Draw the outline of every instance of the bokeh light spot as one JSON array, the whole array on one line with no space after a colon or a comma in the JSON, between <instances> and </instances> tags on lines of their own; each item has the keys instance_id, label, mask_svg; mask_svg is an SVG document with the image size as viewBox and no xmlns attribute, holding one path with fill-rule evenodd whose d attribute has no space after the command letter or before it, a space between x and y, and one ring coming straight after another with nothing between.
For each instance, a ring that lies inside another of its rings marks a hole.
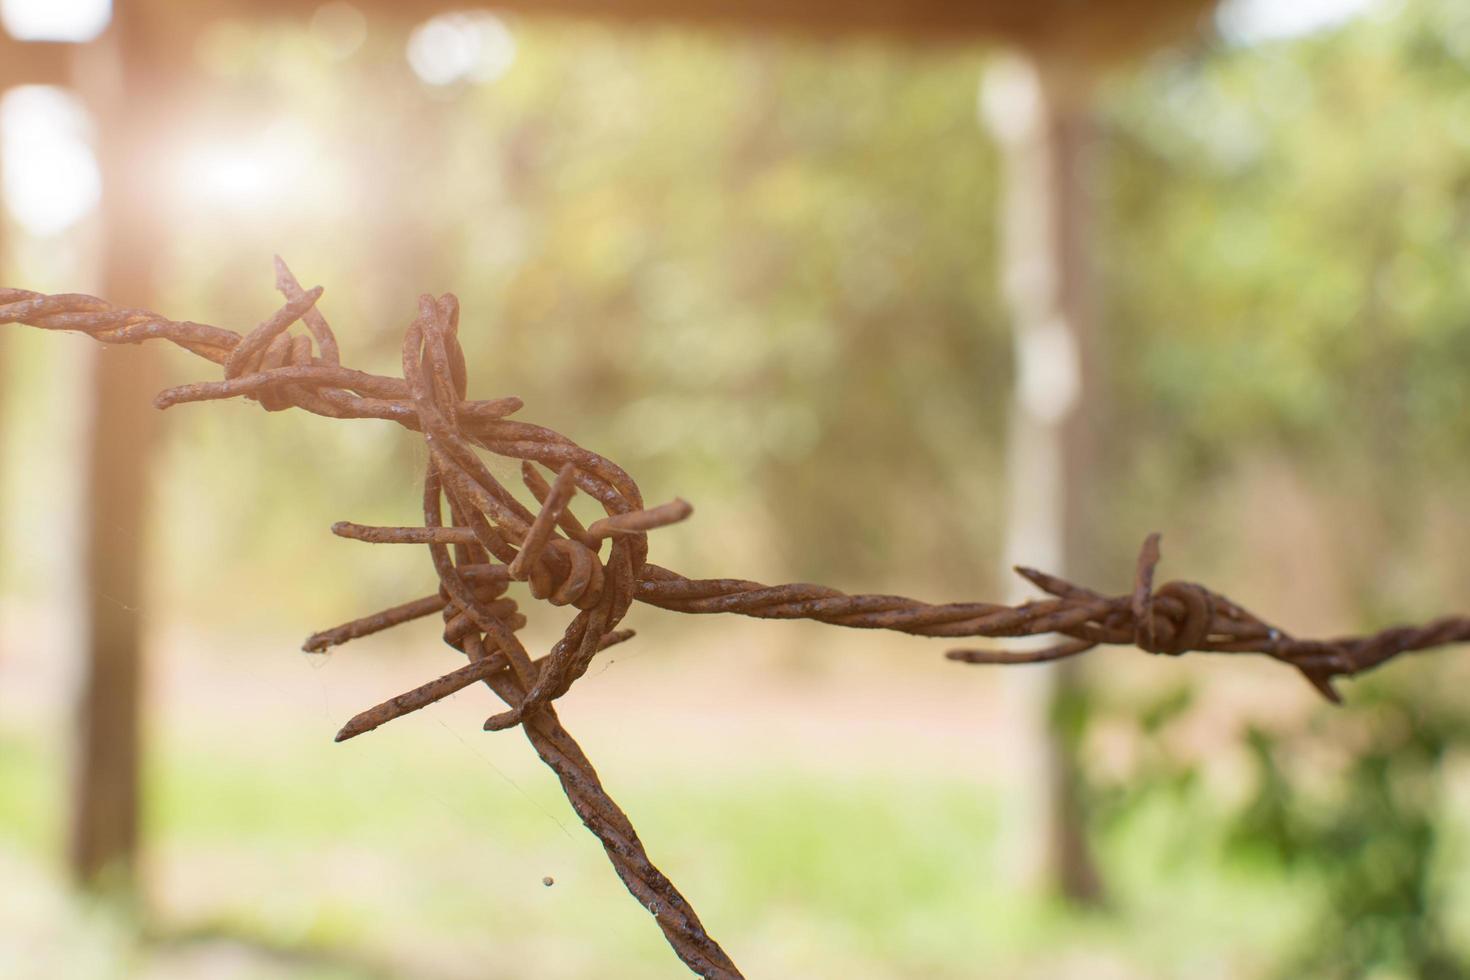
<instances>
[{"instance_id":1,"label":"bokeh light spot","mask_svg":"<svg viewBox=\"0 0 1470 980\"><path fill-rule=\"evenodd\" d=\"M255 129L242 127L201 140L187 147L178 156L178 179L190 198L198 203L254 212L271 205L280 205L312 181L307 177L305 161L315 159L318 155L309 131L296 120L284 120Z\"/></svg>"},{"instance_id":2,"label":"bokeh light spot","mask_svg":"<svg viewBox=\"0 0 1470 980\"><path fill-rule=\"evenodd\" d=\"M420 79L432 85L445 86L460 82L488 82L496 80L507 72L515 60L515 41L509 30L499 18L487 11L469 11L436 16L417 27L410 36L406 54L411 67Z\"/></svg>"},{"instance_id":3,"label":"bokeh light spot","mask_svg":"<svg viewBox=\"0 0 1470 980\"><path fill-rule=\"evenodd\" d=\"M0 0L0 24L15 39L24 41L81 42L91 41L101 34L110 23L112 8L111 0Z\"/></svg>"},{"instance_id":4,"label":"bokeh light spot","mask_svg":"<svg viewBox=\"0 0 1470 980\"><path fill-rule=\"evenodd\" d=\"M6 93L0 103L0 155L3 159L3 198L7 209L27 232L40 236L55 235L67 230L96 209L101 197L101 175L91 143L91 119L79 101L61 89L48 86L21 86Z\"/></svg>"}]
</instances>

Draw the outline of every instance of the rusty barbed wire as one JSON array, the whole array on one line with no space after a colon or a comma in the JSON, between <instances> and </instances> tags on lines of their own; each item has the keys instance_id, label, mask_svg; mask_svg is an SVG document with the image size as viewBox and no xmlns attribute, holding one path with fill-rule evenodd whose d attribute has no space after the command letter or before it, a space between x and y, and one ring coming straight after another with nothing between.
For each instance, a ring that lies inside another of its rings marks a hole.
<instances>
[{"instance_id":1,"label":"rusty barbed wire","mask_svg":"<svg viewBox=\"0 0 1470 980\"><path fill-rule=\"evenodd\" d=\"M670 880L653 865L631 823L601 784L591 763L558 719L553 703L581 677L599 652L634 635L618 627L634 601L688 614L731 613L765 619L807 619L852 628L892 630L920 636L1002 638L1056 634L1066 639L1041 651L951 650L949 659L976 664L1034 664L1080 655L1101 645L1131 645L1150 653L1256 653L1296 668L1328 700L1340 702L1333 678L1358 674L1401 654L1470 640L1470 617L1455 616L1360 636L1325 640L1296 639L1200 584L1175 581L1153 588L1160 552L1157 533L1144 540L1130 594L1107 596L1032 568L1015 570L1051 598L1011 606L985 602L933 604L895 595L854 595L804 582L774 586L738 579L691 579L648 562L648 532L686 519L693 510L682 499L646 508L636 482L616 464L550 429L508 418L523 406L517 397L469 401L467 365L458 339L459 305L454 295L423 296L402 345L402 378L380 376L342 367L336 338L318 307L322 287L305 291L278 257L275 282L286 304L247 334L116 306L93 296L0 289L0 322L84 333L105 344L164 339L224 367L224 380L172 387L155 398L157 407L245 396L272 412L294 407L332 418L390 420L422 434L429 453L424 482L422 527L374 527L341 521L332 532L361 542L427 545L439 584L436 592L315 634L303 646L316 652L436 613L444 620L443 640L467 658L465 665L353 716L336 736L351 739L481 681L507 706L484 722L488 731L519 727L557 778L579 818L600 841L623 884L654 917L675 953L702 977L735 978L741 974ZM533 659L516 634L527 621L506 591L524 581L534 599L578 610L560 640L543 656ZM476 450L522 461L522 480L539 507L534 513L491 474ZM567 507L578 490L599 502L607 515L585 528ZM300 322L308 336L287 333Z\"/></svg>"}]
</instances>

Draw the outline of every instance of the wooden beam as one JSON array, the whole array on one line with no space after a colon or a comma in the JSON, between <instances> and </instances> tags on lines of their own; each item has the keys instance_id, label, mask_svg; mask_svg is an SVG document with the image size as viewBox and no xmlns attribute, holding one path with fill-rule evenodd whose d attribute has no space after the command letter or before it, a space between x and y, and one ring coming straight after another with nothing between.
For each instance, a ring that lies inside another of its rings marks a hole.
<instances>
[{"instance_id":1,"label":"wooden beam","mask_svg":"<svg viewBox=\"0 0 1470 980\"><path fill-rule=\"evenodd\" d=\"M1196 30L1216 0L1120 0L1083 4L1070 0L974 0L958 3L947 0L641 0L496 0L493 9L531 16L560 16L647 27L664 24L817 36L862 35L921 42L970 43L994 39L1094 64L1124 58L1170 37ZM142 8L159 23L167 23L172 38L184 39L220 19L309 19L319 4L313 0L198 0L184 5L165 0L131 0L129 7ZM71 43L17 42L0 32L0 89L19 84L68 84ZM474 5L460 0L358 0L353 4L371 17L409 24ZM176 45L160 55L176 66L180 58Z\"/></svg>"},{"instance_id":2,"label":"wooden beam","mask_svg":"<svg viewBox=\"0 0 1470 980\"><path fill-rule=\"evenodd\" d=\"M922 42L973 42L996 39L1094 62L1129 56L1172 35L1193 30L1214 4L1212 0L918 0L496 0L483 6L516 14L583 18L634 26L669 24L817 36L863 35ZM187 5L165 0L149 0L153 5L174 8L174 17L202 22L222 18L309 18L319 4L314 0L195 0ZM352 0L353 5L369 16L411 23L478 4L464 0Z\"/></svg>"},{"instance_id":3,"label":"wooden beam","mask_svg":"<svg viewBox=\"0 0 1470 980\"><path fill-rule=\"evenodd\" d=\"M1104 60L1129 54L1167 34L1191 27L1210 4L1204 0L1112 0L1080 4L1072 0L858 0L572 0L501 0L494 7L524 13L552 13L632 23L668 22L817 35L857 34L924 42L969 42L996 40L1033 47L1048 47L1077 56ZM385 10L419 7L418 1L402 5L379 1L372 6Z\"/></svg>"}]
</instances>

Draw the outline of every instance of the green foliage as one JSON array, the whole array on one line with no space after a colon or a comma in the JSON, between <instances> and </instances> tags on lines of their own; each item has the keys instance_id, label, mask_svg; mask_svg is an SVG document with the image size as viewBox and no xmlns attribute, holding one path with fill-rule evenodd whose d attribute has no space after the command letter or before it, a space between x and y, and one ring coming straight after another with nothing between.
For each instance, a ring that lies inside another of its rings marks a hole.
<instances>
[{"instance_id":1,"label":"green foliage","mask_svg":"<svg viewBox=\"0 0 1470 980\"><path fill-rule=\"evenodd\" d=\"M1077 685L1070 690L1068 700L1076 705L1071 740L1077 751L1086 759L1089 739L1095 736L1100 727L1121 722L1133 736L1129 744L1134 754L1131 765L1110 775L1099 775L1095 766L1084 772L1085 796L1101 830L1115 829L1138 816L1139 812L1162 801L1171 807L1186 808L1199 784L1199 761L1175 743L1170 725L1186 717L1197 697L1193 687L1186 682L1165 688L1160 692L1124 693L1097 684ZM1182 833L1171 844L1193 846Z\"/></svg>"},{"instance_id":2,"label":"green foliage","mask_svg":"<svg viewBox=\"0 0 1470 980\"><path fill-rule=\"evenodd\" d=\"M1424 683L1394 686L1380 683L1365 687L1353 700L1354 719L1348 722L1322 720L1303 730L1272 733L1254 727L1248 738L1258 783L1227 839L1233 853L1276 860L1299 873L1320 878L1325 886L1321 908L1294 962L1282 965L1282 976L1366 977L1378 972L1426 978L1460 977L1470 971L1470 956L1462 945L1451 944L1445 918L1447 901L1441 856L1446 756L1470 746L1470 707ZM1350 754L1329 790L1313 792L1309 773L1301 772L1304 757L1322 757L1324 744L1351 737Z\"/></svg>"},{"instance_id":3,"label":"green foliage","mask_svg":"<svg viewBox=\"0 0 1470 980\"><path fill-rule=\"evenodd\" d=\"M1470 70L1463 5L1443 0L1421 0L1322 37L1286 45L1233 49L1216 44L1160 58L1147 70L1119 85L1110 104L1111 168L1109 228L1118 243L1108 251L1113 333L1123 351L1117 360L1128 419L1200 463L1219 464L1232 447L1268 432L1293 452L1323 454L1351 447L1398 466L1422 461L1442 471L1446 453L1470 439L1464 378L1470 365L1467 191L1470 186L1470 138L1464 93Z\"/></svg>"},{"instance_id":4,"label":"green foliage","mask_svg":"<svg viewBox=\"0 0 1470 980\"><path fill-rule=\"evenodd\" d=\"M1446 781L1470 750L1470 707L1463 702L1462 672L1419 662L1417 674L1400 673L1354 684L1346 708L1298 712L1250 723L1240 738L1249 785L1244 795L1220 789L1222 777L1237 767L1221 737L1202 750L1195 691L1188 683L1148 693L1097 685L1071 697L1073 726L1086 766L1085 793L1112 876L1127 886L1137 874L1119 863L1117 842L1132 838L1161 811L1169 816L1162 832L1147 836L1154 859L1181 871L1215 854L1214 875L1285 876L1299 920L1270 968L1273 975L1351 978L1381 977L1452 978L1470 974L1470 949L1456 933L1456 905L1463 900L1464 876L1458 870L1464 825L1449 807ZM1125 902L1136 905L1148 899L1125 887Z\"/></svg>"}]
</instances>

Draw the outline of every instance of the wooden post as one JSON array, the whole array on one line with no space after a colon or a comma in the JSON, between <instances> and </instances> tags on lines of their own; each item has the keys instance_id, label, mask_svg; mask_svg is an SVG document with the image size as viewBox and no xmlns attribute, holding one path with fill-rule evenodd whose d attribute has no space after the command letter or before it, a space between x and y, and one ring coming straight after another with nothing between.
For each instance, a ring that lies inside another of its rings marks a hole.
<instances>
[{"instance_id":1,"label":"wooden post","mask_svg":"<svg viewBox=\"0 0 1470 980\"><path fill-rule=\"evenodd\" d=\"M69 68L72 45L58 42L40 41L19 42L12 39L0 29L0 88L24 84L45 85L67 85L71 81Z\"/></svg>"},{"instance_id":2,"label":"wooden post","mask_svg":"<svg viewBox=\"0 0 1470 980\"><path fill-rule=\"evenodd\" d=\"M4 120L0 117L0 286L13 281L9 250L10 220L4 189L5 172L3 152L4 140ZM4 520L7 486L0 472L0 578L5 574L5 547L7 538L4 527ZM0 330L0 409L3 409L3 394L8 388L6 347L8 331ZM4 97L9 86L9 79L0 75L0 101ZM4 416L0 413L0 457L4 452ZM0 55L3 55L8 46L4 44L4 33L0 30ZM5 651L0 648L0 661L4 658Z\"/></svg>"},{"instance_id":3,"label":"wooden post","mask_svg":"<svg viewBox=\"0 0 1470 980\"><path fill-rule=\"evenodd\" d=\"M91 349L92 362L87 394L91 401L85 465L83 585L77 602L84 619L84 649L75 706L77 732L70 804L69 865L77 884L127 897L132 893L138 841L142 652L148 483L160 423L150 401L160 385L156 351L142 346L98 346ZM154 188L160 178L154 161L158 117L163 114L156 74L162 61L151 41L159 36L146 20L141 4L118 0L111 27L101 39L76 51L76 86L97 120L99 166L102 176L101 293L119 305L152 308L154 266L162 237Z\"/></svg>"},{"instance_id":4,"label":"wooden post","mask_svg":"<svg viewBox=\"0 0 1470 980\"><path fill-rule=\"evenodd\" d=\"M1088 79L1041 57L1009 56L997 62L987 73L981 92L983 114L998 142L1002 161L1002 288L1012 319L1017 379L1008 435L1009 514L1005 559L1007 579L1014 564L1026 564L1064 575L1074 572L1084 528L1080 518L1089 480L1087 426L1098 407L1094 361L1093 271L1089 235L1091 210L1088 151L1090 132ZM1027 715L1022 727L1044 733L1026 769L1032 805L1016 821L1033 840L1021 843L1018 865L1030 876L1041 870L1053 891L1074 902L1094 905L1102 899L1102 884L1088 846L1075 749L1053 723L1054 706L1078 693L1074 663L1012 672L1007 679ZM1026 594L1019 585L1014 600Z\"/></svg>"}]
</instances>

